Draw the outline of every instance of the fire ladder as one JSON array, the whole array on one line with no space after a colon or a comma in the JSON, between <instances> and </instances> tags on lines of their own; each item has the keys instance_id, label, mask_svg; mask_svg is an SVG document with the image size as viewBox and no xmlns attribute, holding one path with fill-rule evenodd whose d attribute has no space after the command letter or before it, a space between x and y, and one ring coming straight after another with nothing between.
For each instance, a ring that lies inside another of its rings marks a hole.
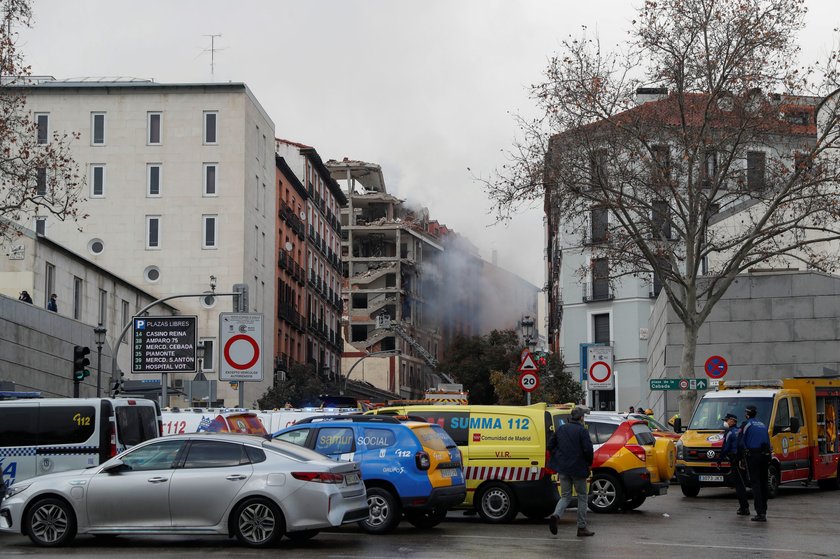
<instances>
[{"instance_id":1,"label":"fire ladder","mask_svg":"<svg viewBox=\"0 0 840 559\"><path fill-rule=\"evenodd\" d=\"M383 329L392 331L403 339L407 343L408 343L417 354L425 360L428 365L434 369L438 369L439 363L435 357L429 352L400 325L391 321L389 314L381 314L376 317L376 328ZM437 374L450 383L454 383L454 380L448 375L437 370Z\"/></svg>"}]
</instances>

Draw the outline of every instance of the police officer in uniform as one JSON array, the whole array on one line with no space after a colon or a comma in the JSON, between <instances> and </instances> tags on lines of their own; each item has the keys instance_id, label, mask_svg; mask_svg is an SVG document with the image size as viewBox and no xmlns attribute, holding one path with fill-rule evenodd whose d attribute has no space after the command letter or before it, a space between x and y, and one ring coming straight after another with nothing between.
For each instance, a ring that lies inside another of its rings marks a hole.
<instances>
[{"instance_id":1,"label":"police officer in uniform","mask_svg":"<svg viewBox=\"0 0 840 559\"><path fill-rule=\"evenodd\" d=\"M720 469L722 460L728 460L731 466L730 470L734 481L736 493L739 503L739 507L736 514L745 516L750 514L745 481L746 472L744 468L743 458L738 451L738 441L740 430L737 424L737 416L731 413L727 413L724 419L724 424L727 430L724 435L724 443L717 464Z\"/></svg>"},{"instance_id":2,"label":"police officer in uniform","mask_svg":"<svg viewBox=\"0 0 840 559\"><path fill-rule=\"evenodd\" d=\"M747 419L741 427L741 431L738 441L738 449L744 453L754 499L755 516L751 517L751 521L766 522L768 473L771 450L770 441L767 426L756 418L757 412L756 406L748 405L745 410Z\"/></svg>"}]
</instances>

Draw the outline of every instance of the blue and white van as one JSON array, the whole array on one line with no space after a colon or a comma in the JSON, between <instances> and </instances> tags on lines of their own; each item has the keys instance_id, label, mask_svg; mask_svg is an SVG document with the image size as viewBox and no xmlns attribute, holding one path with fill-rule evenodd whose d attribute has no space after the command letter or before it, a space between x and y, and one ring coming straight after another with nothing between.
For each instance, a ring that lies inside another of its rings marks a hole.
<instances>
[{"instance_id":1,"label":"blue and white van","mask_svg":"<svg viewBox=\"0 0 840 559\"><path fill-rule=\"evenodd\" d=\"M161 418L158 403L151 400L124 398L39 398L0 400L0 472L5 488L23 480L49 473L85 468L99 464L132 446L161 435Z\"/></svg>"}]
</instances>

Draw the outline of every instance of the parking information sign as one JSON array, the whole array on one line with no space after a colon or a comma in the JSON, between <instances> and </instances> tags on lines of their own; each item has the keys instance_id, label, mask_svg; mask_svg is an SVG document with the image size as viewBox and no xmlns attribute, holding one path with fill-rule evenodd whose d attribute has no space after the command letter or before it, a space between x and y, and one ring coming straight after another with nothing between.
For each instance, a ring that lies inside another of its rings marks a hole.
<instances>
[{"instance_id":1,"label":"parking information sign","mask_svg":"<svg viewBox=\"0 0 840 559\"><path fill-rule=\"evenodd\" d=\"M258 313L219 313L221 355L219 375L220 380L233 382L244 381L263 381L262 334L263 315Z\"/></svg>"},{"instance_id":2,"label":"parking information sign","mask_svg":"<svg viewBox=\"0 0 840 559\"><path fill-rule=\"evenodd\" d=\"M133 318L133 352L131 373L187 373L196 371L196 316L143 316Z\"/></svg>"}]
</instances>

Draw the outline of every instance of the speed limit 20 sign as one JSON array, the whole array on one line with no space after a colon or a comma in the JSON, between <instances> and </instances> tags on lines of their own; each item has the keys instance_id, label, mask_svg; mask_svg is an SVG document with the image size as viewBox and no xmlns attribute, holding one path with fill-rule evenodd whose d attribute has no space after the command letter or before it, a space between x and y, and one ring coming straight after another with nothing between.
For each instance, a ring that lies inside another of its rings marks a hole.
<instances>
[{"instance_id":1,"label":"speed limit 20 sign","mask_svg":"<svg viewBox=\"0 0 840 559\"><path fill-rule=\"evenodd\" d=\"M532 392L539 387L539 377L537 373L530 371L525 371L520 374L519 379L519 385L522 390L526 392Z\"/></svg>"}]
</instances>

